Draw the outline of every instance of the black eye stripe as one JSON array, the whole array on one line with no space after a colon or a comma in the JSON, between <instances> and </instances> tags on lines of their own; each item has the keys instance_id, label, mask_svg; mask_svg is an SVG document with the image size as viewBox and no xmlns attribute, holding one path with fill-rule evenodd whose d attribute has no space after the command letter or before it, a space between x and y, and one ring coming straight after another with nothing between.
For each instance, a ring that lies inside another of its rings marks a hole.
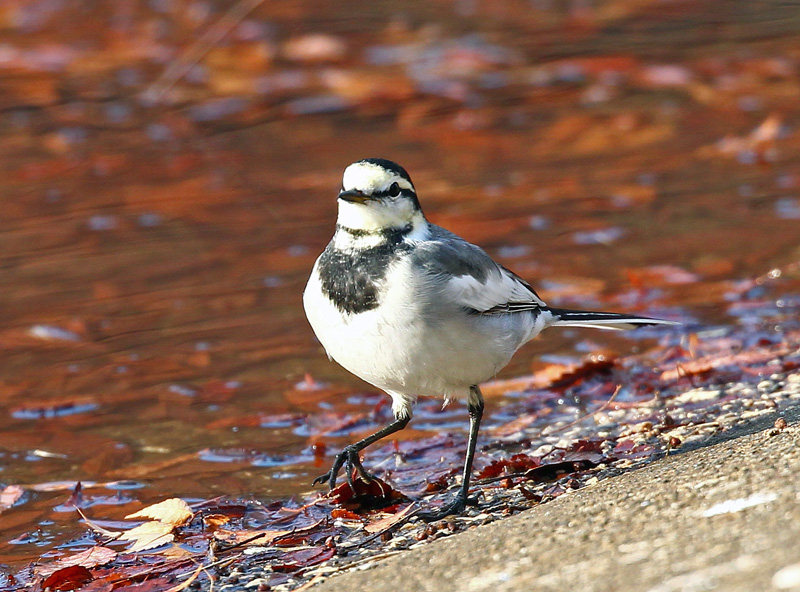
<instances>
[{"instance_id":1,"label":"black eye stripe","mask_svg":"<svg viewBox=\"0 0 800 592\"><path fill-rule=\"evenodd\" d=\"M372 193L373 197L397 197L401 195L405 197L411 198L415 198L416 196L415 192L410 189L400 188L399 193L397 194L391 194L391 188L385 190Z\"/></svg>"}]
</instances>

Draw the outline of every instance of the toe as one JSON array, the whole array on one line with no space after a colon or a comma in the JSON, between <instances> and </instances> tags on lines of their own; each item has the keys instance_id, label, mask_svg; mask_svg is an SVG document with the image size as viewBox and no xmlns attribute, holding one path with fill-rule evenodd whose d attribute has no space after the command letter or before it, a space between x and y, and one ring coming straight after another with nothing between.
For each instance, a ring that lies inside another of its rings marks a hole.
<instances>
[{"instance_id":1,"label":"toe","mask_svg":"<svg viewBox=\"0 0 800 592\"><path fill-rule=\"evenodd\" d=\"M457 515L462 513L467 505L467 501L462 496L457 496L451 503L439 509L434 511L421 512L416 515L426 522L431 522L436 521L451 515Z\"/></svg>"}]
</instances>

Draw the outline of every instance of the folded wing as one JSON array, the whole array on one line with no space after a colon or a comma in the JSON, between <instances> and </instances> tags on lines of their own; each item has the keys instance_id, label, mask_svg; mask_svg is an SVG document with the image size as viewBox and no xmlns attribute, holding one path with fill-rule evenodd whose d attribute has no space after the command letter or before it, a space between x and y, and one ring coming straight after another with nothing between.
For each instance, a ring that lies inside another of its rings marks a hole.
<instances>
[{"instance_id":1,"label":"folded wing","mask_svg":"<svg viewBox=\"0 0 800 592\"><path fill-rule=\"evenodd\" d=\"M442 291L445 298L471 311L481 314L501 314L542 309L546 306L529 284L509 270L493 261L489 255L480 248L441 228L435 227L434 232L437 238L447 238L447 241L431 241L419 246L416 252L416 263L432 275Z\"/></svg>"}]
</instances>

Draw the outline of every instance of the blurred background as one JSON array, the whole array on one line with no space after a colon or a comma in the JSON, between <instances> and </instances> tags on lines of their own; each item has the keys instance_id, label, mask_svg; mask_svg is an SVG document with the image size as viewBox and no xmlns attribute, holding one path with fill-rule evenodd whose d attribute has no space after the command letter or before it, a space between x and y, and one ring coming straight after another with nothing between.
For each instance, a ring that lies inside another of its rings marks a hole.
<instances>
[{"instance_id":1,"label":"blurred background","mask_svg":"<svg viewBox=\"0 0 800 592\"><path fill-rule=\"evenodd\" d=\"M84 505L123 505L133 498L153 502L174 495L194 499L224 494L273 498L301 494L327 461L323 455L367 415L379 423L389 416L383 397L326 359L302 315L301 294L314 260L332 235L342 170L365 156L391 158L409 170L429 218L476 243L530 282L549 303L663 316L697 327L750 323L760 313L745 300L763 282L798 273L800 206L800 14L791 3L742 1L586 0L294 1L220 0L4 0L0 5L0 349L0 488L22 485L24 493L0 498L0 562L28 559L83 528L66 502L77 479L84 483ZM555 330L522 350L500 378L526 374L598 352L631 353L653 336ZM459 408L424 430L463 430L467 415Z\"/></svg>"}]
</instances>

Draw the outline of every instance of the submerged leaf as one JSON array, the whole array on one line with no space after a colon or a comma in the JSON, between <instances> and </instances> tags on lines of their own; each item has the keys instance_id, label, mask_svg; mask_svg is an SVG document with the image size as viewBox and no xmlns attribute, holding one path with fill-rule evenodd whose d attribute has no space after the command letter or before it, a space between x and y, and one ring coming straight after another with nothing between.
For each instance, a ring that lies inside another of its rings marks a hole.
<instances>
[{"instance_id":1,"label":"submerged leaf","mask_svg":"<svg viewBox=\"0 0 800 592\"><path fill-rule=\"evenodd\" d=\"M49 576L42 582L41 587L43 590L62 591L76 590L93 579L91 572L85 567L78 565L73 565L56 571Z\"/></svg>"},{"instance_id":2,"label":"submerged leaf","mask_svg":"<svg viewBox=\"0 0 800 592\"><path fill-rule=\"evenodd\" d=\"M72 566L81 566L87 568L103 565L112 561L117 557L117 552L106 547L95 546L71 556L64 557L53 563L41 566L37 570L38 574L45 577L65 568Z\"/></svg>"}]
</instances>

